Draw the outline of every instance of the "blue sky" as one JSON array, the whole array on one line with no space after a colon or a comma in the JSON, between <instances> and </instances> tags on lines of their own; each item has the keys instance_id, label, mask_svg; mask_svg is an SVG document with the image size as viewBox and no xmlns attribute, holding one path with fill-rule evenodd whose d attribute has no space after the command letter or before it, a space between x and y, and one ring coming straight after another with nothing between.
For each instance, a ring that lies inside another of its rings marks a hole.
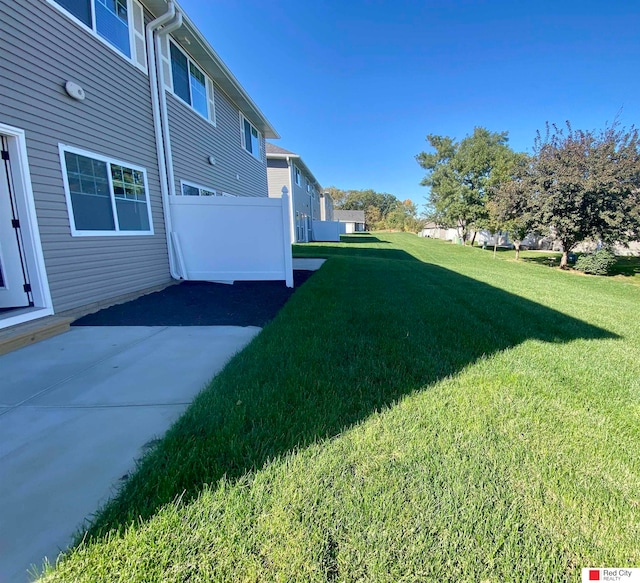
<instances>
[{"instance_id":1,"label":"blue sky","mask_svg":"<svg viewBox=\"0 0 640 583\"><path fill-rule=\"evenodd\" d=\"M569 1L435 0L414 1L314 0L179 0L183 7L281 135L278 145L300 154L322 185L350 189L370 188L423 204L427 191L419 183L424 174L413 157L428 146L424 137L430 133L462 138L479 125L494 131L508 131L512 148L522 151L531 150L537 128L543 131L546 121L562 124L570 119L574 128L600 129L618 116L623 126L640 125L640 6L636 0Z\"/></svg>"}]
</instances>

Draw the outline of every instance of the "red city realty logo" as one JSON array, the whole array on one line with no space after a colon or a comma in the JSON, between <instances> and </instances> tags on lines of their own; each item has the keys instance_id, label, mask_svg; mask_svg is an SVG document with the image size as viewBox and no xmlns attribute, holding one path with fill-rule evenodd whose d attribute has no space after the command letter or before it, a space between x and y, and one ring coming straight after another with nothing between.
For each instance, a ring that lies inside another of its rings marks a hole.
<instances>
[{"instance_id":1,"label":"red city realty logo","mask_svg":"<svg viewBox=\"0 0 640 583\"><path fill-rule=\"evenodd\" d=\"M590 569L589 572L589 581L599 581L601 580L600 575L600 570L594 569Z\"/></svg>"}]
</instances>

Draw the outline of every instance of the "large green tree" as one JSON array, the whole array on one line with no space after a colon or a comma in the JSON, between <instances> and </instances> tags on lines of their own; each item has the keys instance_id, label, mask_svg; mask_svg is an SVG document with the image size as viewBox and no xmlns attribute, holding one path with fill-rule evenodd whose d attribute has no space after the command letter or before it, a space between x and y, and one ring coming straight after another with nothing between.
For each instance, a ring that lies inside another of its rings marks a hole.
<instances>
[{"instance_id":1,"label":"large green tree","mask_svg":"<svg viewBox=\"0 0 640 583\"><path fill-rule=\"evenodd\" d=\"M538 131L531 168L530 195L535 205L537 221L564 247L560 267L566 267L569 253L577 244L585 240L600 240L605 243L626 242L640 237L640 146L638 129L625 130L615 123L601 132L576 130L567 122L566 130L548 125L544 138Z\"/></svg>"},{"instance_id":2,"label":"large green tree","mask_svg":"<svg viewBox=\"0 0 640 583\"><path fill-rule=\"evenodd\" d=\"M492 132L482 127L476 127L471 135L467 136L458 143L452 137L429 134L426 139L435 152L421 152L416 157L417 163L428 172L420 184L430 187L427 208L429 217L444 226L457 228L462 239L466 242L469 231L487 226L488 217L487 203L489 191L492 187L504 181L514 160L515 154L508 145L508 132Z\"/></svg>"},{"instance_id":3,"label":"large green tree","mask_svg":"<svg viewBox=\"0 0 640 583\"><path fill-rule=\"evenodd\" d=\"M535 228L536 223L531 192L530 172L531 160L525 153L516 154L508 176L490 190L487 204L488 216L488 228L494 233L499 230L508 232L514 244L516 253L515 258L519 260L520 248L523 239Z\"/></svg>"}]
</instances>

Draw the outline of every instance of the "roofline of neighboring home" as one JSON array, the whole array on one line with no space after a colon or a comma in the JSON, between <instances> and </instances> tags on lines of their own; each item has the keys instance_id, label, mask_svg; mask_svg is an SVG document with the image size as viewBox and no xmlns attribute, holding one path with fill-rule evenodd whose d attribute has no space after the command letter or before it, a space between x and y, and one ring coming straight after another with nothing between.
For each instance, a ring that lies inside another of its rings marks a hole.
<instances>
[{"instance_id":1,"label":"roofline of neighboring home","mask_svg":"<svg viewBox=\"0 0 640 583\"><path fill-rule=\"evenodd\" d=\"M334 213L363 213L361 214L363 215L358 215L358 219L361 216L364 222L366 219L365 211L363 210L358 210L338 209L334 209ZM355 217L351 217L354 222L361 222L355 218ZM346 220L348 219L344 219L342 220Z\"/></svg>"},{"instance_id":2,"label":"roofline of neighboring home","mask_svg":"<svg viewBox=\"0 0 640 583\"><path fill-rule=\"evenodd\" d=\"M179 3L175 2L177 10L183 14L183 24L178 30L173 32L172 36L177 39L183 49L192 56L195 60L240 110L245 117L267 138L276 139L281 138L277 132L210 44L190 19ZM169 0L141 0L145 7L152 12L155 17L166 12Z\"/></svg>"},{"instance_id":3,"label":"roofline of neighboring home","mask_svg":"<svg viewBox=\"0 0 640 583\"><path fill-rule=\"evenodd\" d=\"M267 152L266 155L267 159L284 159L286 160L295 158L298 164L311 178L317 187L319 192L319 194L323 194L323 189L321 185L305 163L299 154L291 153L286 154L284 153L271 153Z\"/></svg>"}]
</instances>

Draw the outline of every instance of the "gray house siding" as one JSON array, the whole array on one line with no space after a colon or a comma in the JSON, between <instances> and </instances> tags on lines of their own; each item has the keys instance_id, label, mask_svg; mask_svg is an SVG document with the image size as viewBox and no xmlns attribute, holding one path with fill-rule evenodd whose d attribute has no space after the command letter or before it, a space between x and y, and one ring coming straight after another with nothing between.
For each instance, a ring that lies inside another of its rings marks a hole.
<instances>
[{"instance_id":1,"label":"gray house siding","mask_svg":"<svg viewBox=\"0 0 640 583\"><path fill-rule=\"evenodd\" d=\"M294 213L295 217L297 212L302 215L311 216L311 211L309 203L309 198L304 190L300 187L294 183L292 186L293 191Z\"/></svg>"},{"instance_id":2,"label":"gray house siding","mask_svg":"<svg viewBox=\"0 0 640 583\"><path fill-rule=\"evenodd\" d=\"M293 222L305 217L311 217L315 220L322 220L321 213L321 201L318 191L313 198L307 188L307 184L313 185L314 181L301 165L295 164L297 156L289 160L282 158L268 158L267 163L267 168L269 191L269 197L280 197L282 186L286 185L292 198ZM300 187L295 182L295 176L294 167L300 171ZM292 239L300 238L300 232L292 232Z\"/></svg>"},{"instance_id":3,"label":"gray house siding","mask_svg":"<svg viewBox=\"0 0 640 583\"><path fill-rule=\"evenodd\" d=\"M334 221L334 214L333 201L330 195L328 193L321 195L321 220L328 221Z\"/></svg>"},{"instance_id":4,"label":"gray house siding","mask_svg":"<svg viewBox=\"0 0 640 583\"><path fill-rule=\"evenodd\" d=\"M36 0L18 0L12 3L0 2L0 71L3 81L0 85L0 122L25 130L34 198L50 290L56 312L112 298L170 281L150 98L149 80L147 76L48 3ZM59 142L146 168L153 223L154 235L95 237L72 237L58 149ZM66 95L63 84L71 79L84 88L87 98L79 103Z\"/></svg>"},{"instance_id":5,"label":"gray house siding","mask_svg":"<svg viewBox=\"0 0 640 583\"><path fill-rule=\"evenodd\" d=\"M312 205L313 212L313 216L314 220L322 220L321 213L321 209L320 192L313 192L313 196L310 200L310 204Z\"/></svg>"},{"instance_id":6,"label":"gray house siding","mask_svg":"<svg viewBox=\"0 0 640 583\"><path fill-rule=\"evenodd\" d=\"M290 175L290 169L285 159L267 159L267 166L268 190L270 197L277 198L281 198L282 188L285 185L291 194Z\"/></svg>"},{"instance_id":7,"label":"gray house siding","mask_svg":"<svg viewBox=\"0 0 640 583\"><path fill-rule=\"evenodd\" d=\"M167 91L167 103L176 193L180 194L180 179L238 196L255 197L268 197L266 161L256 159L241 146L239 109L233 105L225 95L214 84L216 117L217 122L215 127L169 91ZM209 156L214 156L216 163L212 166L208 161ZM264 137L260 148L264 151Z\"/></svg>"},{"instance_id":8,"label":"gray house siding","mask_svg":"<svg viewBox=\"0 0 640 583\"><path fill-rule=\"evenodd\" d=\"M320 208L319 195L312 200L311 193L307 191L307 183L310 182L313 184L309 175L305 173L303 169L298 166L301 176L301 187L294 183L292 186L294 193L294 210L311 217L312 215L314 220L320 220Z\"/></svg>"}]
</instances>

